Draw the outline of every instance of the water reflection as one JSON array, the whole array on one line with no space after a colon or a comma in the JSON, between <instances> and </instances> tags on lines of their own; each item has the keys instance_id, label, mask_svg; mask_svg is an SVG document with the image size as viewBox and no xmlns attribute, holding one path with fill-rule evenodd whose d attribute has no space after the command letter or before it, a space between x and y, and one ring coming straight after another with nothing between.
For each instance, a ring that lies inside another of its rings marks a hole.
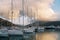
<instances>
[{"instance_id":1,"label":"water reflection","mask_svg":"<svg viewBox=\"0 0 60 40\"><path fill-rule=\"evenodd\" d=\"M37 33L36 36L36 40L59 40L60 38L59 39L60 35L60 32L46 32L44 33Z\"/></svg>"},{"instance_id":2,"label":"water reflection","mask_svg":"<svg viewBox=\"0 0 60 40\"><path fill-rule=\"evenodd\" d=\"M7 33L7 35L9 35L9 36L7 36L8 37L4 36L5 37L7 38L5 40L9 38L10 40L20 40L21 39L21 40L28 40L29 39L29 40L35 40L36 39L36 40L60 40L60 32L44 32L42 33L40 32L40 33L36 33L36 34L34 32L31 33L31 31L30 30L26 31L26 33L25 32L23 33L22 30L8 30L8 32L5 31L2 29L3 30L2 33L0 32L0 38L1 40L4 40L2 37L2 36L1 36L2 34L6 34ZM19 35L16 35L16 34L19 34ZM0 31L1 31L1 28ZM9 32L9 34L8 33ZM32 29L32 28L31 28ZM22 32L22 33L21 32ZM12 35L11 34L12 34ZM22 36L21 36L22 35Z\"/></svg>"}]
</instances>

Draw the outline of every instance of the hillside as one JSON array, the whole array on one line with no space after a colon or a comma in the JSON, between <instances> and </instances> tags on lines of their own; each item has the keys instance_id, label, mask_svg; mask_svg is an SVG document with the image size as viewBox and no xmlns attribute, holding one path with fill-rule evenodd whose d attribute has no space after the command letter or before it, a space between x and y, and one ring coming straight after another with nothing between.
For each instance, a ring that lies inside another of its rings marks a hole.
<instances>
[{"instance_id":1,"label":"hillside","mask_svg":"<svg viewBox=\"0 0 60 40\"><path fill-rule=\"evenodd\" d=\"M37 21L31 24L25 26L52 26L52 25L56 26L60 26L60 21L51 21L45 22L41 21Z\"/></svg>"}]
</instances>

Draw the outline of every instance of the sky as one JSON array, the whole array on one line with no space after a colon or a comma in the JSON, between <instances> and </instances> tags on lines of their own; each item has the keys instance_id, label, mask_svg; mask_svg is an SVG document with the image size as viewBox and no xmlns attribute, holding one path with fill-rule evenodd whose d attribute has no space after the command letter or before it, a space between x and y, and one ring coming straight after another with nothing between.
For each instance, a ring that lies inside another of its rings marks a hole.
<instances>
[{"instance_id":1,"label":"sky","mask_svg":"<svg viewBox=\"0 0 60 40\"><path fill-rule=\"evenodd\" d=\"M24 10L22 10L22 0L13 0L13 15L12 17L11 9L12 5L11 7L11 0L0 0L0 16L1 16L7 19L11 20L11 16L13 20L13 23L19 24L24 25L22 24L26 25L32 23L32 20L47 21L58 21L59 20L60 22L60 0L24 0ZM22 15L21 12L24 11L24 15L26 16L23 16ZM23 17L24 17L24 20L23 19ZM23 22L23 21L24 21L24 24ZM29 20L28 21L28 19L29 19Z\"/></svg>"},{"instance_id":2,"label":"sky","mask_svg":"<svg viewBox=\"0 0 60 40\"><path fill-rule=\"evenodd\" d=\"M55 0L53 5L52 8L56 13L58 17L59 18L57 18L59 22L60 20L60 0Z\"/></svg>"},{"instance_id":3,"label":"sky","mask_svg":"<svg viewBox=\"0 0 60 40\"><path fill-rule=\"evenodd\" d=\"M52 7L55 12L60 13L60 0L55 0L55 1Z\"/></svg>"}]
</instances>

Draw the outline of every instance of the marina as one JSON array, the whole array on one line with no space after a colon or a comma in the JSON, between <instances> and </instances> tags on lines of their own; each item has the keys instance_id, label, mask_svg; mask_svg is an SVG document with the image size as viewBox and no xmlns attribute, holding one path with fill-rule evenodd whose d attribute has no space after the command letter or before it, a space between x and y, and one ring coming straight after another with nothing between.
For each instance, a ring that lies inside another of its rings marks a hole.
<instances>
[{"instance_id":1,"label":"marina","mask_svg":"<svg viewBox=\"0 0 60 40\"><path fill-rule=\"evenodd\" d=\"M59 15L60 11L60 0L0 0L0 40L60 40L60 13Z\"/></svg>"},{"instance_id":2,"label":"marina","mask_svg":"<svg viewBox=\"0 0 60 40\"><path fill-rule=\"evenodd\" d=\"M28 40L29 39L29 40L43 40L43 39L40 39L41 37L44 38L45 35L48 36L48 34L50 34L50 36L53 36L51 34L53 34L53 33L57 35L59 35L59 33L60 31L58 31L56 30L57 28L53 28L53 27L47 27L45 30L43 27L36 28L36 27L26 28L22 30L19 30L20 29L16 30L16 29L13 29L13 30L6 30L6 29L4 30L4 29L0 29L0 38L1 40ZM54 29L52 30L52 29ZM47 30L49 30L47 31ZM35 29L34 29L35 28ZM60 30L60 29L59 30ZM53 31L54 30L54 31ZM38 39L37 38L38 38ZM48 39L48 38L47 38Z\"/></svg>"}]
</instances>

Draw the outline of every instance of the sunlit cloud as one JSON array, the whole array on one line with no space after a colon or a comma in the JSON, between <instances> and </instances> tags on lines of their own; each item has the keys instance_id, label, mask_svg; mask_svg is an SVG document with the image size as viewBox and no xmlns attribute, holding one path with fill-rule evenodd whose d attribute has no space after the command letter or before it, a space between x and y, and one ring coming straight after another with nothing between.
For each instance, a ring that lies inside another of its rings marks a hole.
<instances>
[{"instance_id":1,"label":"sunlit cloud","mask_svg":"<svg viewBox=\"0 0 60 40\"><path fill-rule=\"evenodd\" d=\"M56 20L57 17L56 14L51 7L54 1L55 0L28 0L26 4L28 5L27 6L26 9L25 9L26 11L28 6L28 11L29 9L28 13L29 15L27 16L32 16L33 17L37 20L44 21L52 21ZM27 3L28 3L29 4L27 4ZM33 3L33 4L32 5L32 3Z\"/></svg>"},{"instance_id":2,"label":"sunlit cloud","mask_svg":"<svg viewBox=\"0 0 60 40\"><path fill-rule=\"evenodd\" d=\"M54 0L24 0L24 11L26 16L27 14L28 19L30 18L28 17L32 17L36 20L45 21L56 21L57 18L57 14L55 13L51 7L54 2ZM0 0L0 16L2 16L9 19L10 20L12 16L13 20L17 21L17 19L20 15L21 16L20 13L21 9L22 11L22 4L23 6L22 1L23 0L13 0L13 11L12 9L13 13L13 17L11 11L11 0ZM29 25L28 21L27 23L24 24L27 24L28 23ZM23 20L26 21L28 20ZM27 17L23 17L25 18ZM17 23L17 22L16 21L16 23ZM22 22L22 24L23 24L23 23ZM21 18L21 17L20 17L20 18Z\"/></svg>"}]
</instances>

